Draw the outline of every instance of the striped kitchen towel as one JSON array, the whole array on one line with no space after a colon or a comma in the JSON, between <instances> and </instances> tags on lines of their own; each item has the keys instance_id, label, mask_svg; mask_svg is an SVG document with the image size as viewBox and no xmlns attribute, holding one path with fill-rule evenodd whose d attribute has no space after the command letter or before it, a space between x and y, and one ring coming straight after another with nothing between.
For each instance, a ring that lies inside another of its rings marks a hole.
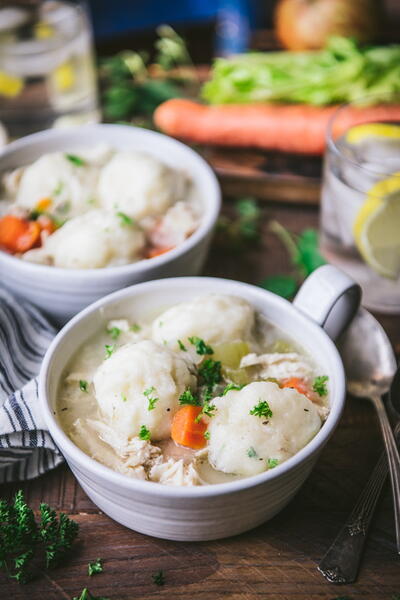
<instances>
[{"instance_id":1,"label":"striped kitchen towel","mask_svg":"<svg viewBox=\"0 0 400 600\"><path fill-rule=\"evenodd\" d=\"M37 375L45 352L55 334L56 330L38 310L27 302L15 299L6 291L0 288L0 483L31 479L59 465L64 459L49 434L40 411L38 396Z\"/></svg>"}]
</instances>

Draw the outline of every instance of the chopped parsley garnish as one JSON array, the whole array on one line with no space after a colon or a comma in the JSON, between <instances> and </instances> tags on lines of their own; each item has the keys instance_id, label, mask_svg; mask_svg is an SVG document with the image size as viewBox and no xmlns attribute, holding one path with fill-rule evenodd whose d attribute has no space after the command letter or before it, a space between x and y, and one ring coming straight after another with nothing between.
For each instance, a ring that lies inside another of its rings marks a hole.
<instances>
[{"instance_id":1,"label":"chopped parsley garnish","mask_svg":"<svg viewBox=\"0 0 400 600\"><path fill-rule=\"evenodd\" d=\"M97 558L94 562L89 562L88 567L88 575L91 576L102 572L103 571L102 560L101 558Z\"/></svg>"},{"instance_id":2,"label":"chopped parsley garnish","mask_svg":"<svg viewBox=\"0 0 400 600\"><path fill-rule=\"evenodd\" d=\"M153 386L149 388L145 390L144 390L143 394L147 397L148 401L148 410L150 411L154 409L155 408L155 404L158 402L159 398L151 395L156 391L154 387Z\"/></svg>"},{"instance_id":3,"label":"chopped parsley garnish","mask_svg":"<svg viewBox=\"0 0 400 600\"><path fill-rule=\"evenodd\" d=\"M122 332L123 331L119 328L114 326L113 328L107 329L107 332L113 340L117 340L120 335Z\"/></svg>"},{"instance_id":4,"label":"chopped parsley garnish","mask_svg":"<svg viewBox=\"0 0 400 600\"><path fill-rule=\"evenodd\" d=\"M93 596L89 590L87 589L89 588L84 588L81 593L79 597L73 597L73 599L71 600L109 600L108 598L101 596Z\"/></svg>"},{"instance_id":5,"label":"chopped parsley garnish","mask_svg":"<svg viewBox=\"0 0 400 600\"><path fill-rule=\"evenodd\" d=\"M207 440L210 440L210 432L208 431L207 430L204 434L204 438Z\"/></svg>"},{"instance_id":6,"label":"chopped parsley garnish","mask_svg":"<svg viewBox=\"0 0 400 600\"><path fill-rule=\"evenodd\" d=\"M279 464L279 460L275 458L269 458L267 461L268 468L271 469L275 467Z\"/></svg>"},{"instance_id":7,"label":"chopped parsley garnish","mask_svg":"<svg viewBox=\"0 0 400 600\"><path fill-rule=\"evenodd\" d=\"M163 586L165 583L165 579L164 572L161 570L156 573L152 575L153 583L159 586Z\"/></svg>"},{"instance_id":8,"label":"chopped parsley garnish","mask_svg":"<svg viewBox=\"0 0 400 600\"><path fill-rule=\"evenodd\" d=\"M84 380L80 380L79 383L79 387L82 392L88 393L88 386L89 386L88 382Z\"/></svg>"},{"instance_id":9,"label":"chopped parsley garnish","mask_svg":"<svg viewBox=\"0 0 400 600\"><path fill-rule=\"evenodd\" d=\"M253 458L257 457L257 453L253 447L250 447L247 451L247 455L249 458Z\"/></svg>"},{"instance_id":10,"label":"chopped parsley garnish","mask_svg":"<svg viewBox=\"0 0 400 600\"><path fill-rule=\"evenodd\" d=\"M105 358L107 359L111 357L111 356L114 352L116 348L115 344L111 345L106 344L105 346L106 354Z\"/></svg>"},{"instance_id":11,"label":"chopped parsley garnish","mask_svg":"<svg viewBox=\"0 0 400 600\"><path fill-rule=\"evenodd\" d=\"M185 351L187 351L187 349L184 344L183 344L181 340L178 339L177 342L179 346L180 350Z\"/></svg>"},{"instance_id":12,"label":"chopped parsley garnish","mask_svg":"<svg viewBox=\"0 0 400 600\"><path fill-rule=\"evenodd\" d=\"M58 195L62 193L64 186L64 184L61 180L57 185L55 189L53 191L53 195L57 196Z\"/></svg>"},{"instance_id":13,"label":"chopped parsley garnish","mask_svg":"<svg viewBox=\"0 0 400 600\"><path fill-rule=\"evenodd\" d=\"M134 224L134 220L126 214L120 211L119 211L115 214L119 217L122 226L129 226Z\"/></svg>"},{"instance_id":14,"label":"chopped parsley garnish","mask_svg":"<svg viewBox=\"0 0 400 600\"><path fill-rule=\"evenodd\" d=\"M130 330L134 332L138 332L142 329L141 328L138 324L134 324L130 326Z\"/></svg>"},{"instance_id":15,"label":"chopped parsley garnish","mask_svg":"<svg viewBox=\"0 0 400 600\"><path fill-rule=\"evenodd\" d=\"M187 388L181 395L179 398L179 404L182 405L188 405L199 406L200 402L198 398L194 396L190 388Z\"/></svg>"},{"instance_id":16,"label":"chopped parsley garnish","mask_svg":"<svg viewBox=\"0 0 400 600\"><path fill-rule=\"evenodd\" d=\"M142 440L150 440L151 438L149 429L144 425L142 425L139 432L139 438Z\"/></svg>"},{"instance_id":17,"label":"chopped parsley garnish","mask_svg":"<svg viewBox=\"0 0 400 600\"><path fill-rule=\"evenodd\" d=\"M313 384L313 391L317 393L320 397L325 396L328 394L328 390L326 384L329 378L328 376L317 376L314 381Z\"/></svg>"},{"instance_id":18,"label":"chopped parsley garnish","mask_svg":"<svg viewBox=\"0 0 400 600\"><path fill-rule=\"evenodd\" d=\"M222 396L228 393L229 391L234 390L240 390L244 387L244 383L243 385L233 384L235 383L230 383L224 388Z\"/></svg>"},{"instance_id":19,"label":"chopped parsley garnish","mask_svg":"<svg viewBox=\"0 0 400 600\"><path fill-rule=\"evenodd\" d=\"M212 417L215 410L216 410L216 406L213 404L211 404L209 400L205 400L203 405L202 410L199 414L195 419L196 424L197 422L198 424L203 416L207 416L210 418Z\"/></svg>"},{"instance_id":20,"label":"chopped parsley garnish","mask_svg":"<svg viewBox=\"0 0 400 600\"><path fill-rule=\"evenodd\" d=\"M126 395L122 394L121 398L123 402L127 402L127 398Z\"/></svg>"},{"instance_id":21,"label":"chopped parsley garnish","mask_svg":"<svg viewBox=\"0 0 400 600\"><path fill-rule=\"evenodd\" d=\"M205 359L199 368L198 372L200 376L208 387L212 387L220 382L222 378L221 373L221 361L215 361L212 359Z\"/></svg>"},{"instance_id":22,"label":"chopped parsley garnish","mask_svg":"<svg viewBox=\"0 0 400 600\"><path fill-rule=\"evenodd\" d=\"M213 349L208 345L200 338L196 336L193 336L188 338L189 342L193 345L195 346L197 354L202 355L209 355L214 353Z\"/></svg>"},{"instance_id":23,"label":"chopped parsley garnish","mask_svg":"<svg viewBox=\"0 0 400 600\"><path fill-rule=\"evenodd\" d=\"M71 547L78 533L79 525L61 512L59 515L45 503L40 503L40 517L36 523L34 511L26 504L23 492L19 489L13 502L9 503L5 500L0 500L0 567L11 577L22 583L29 581L44 569L52 568L61 563Z\"/></svg>"},{"instance_id":24,"label":"chopped parsley garnish","mask_svg":"<svg viewBox=\"0 0 400 600\"><path fill-rule=\"evenodd\" d=\"M78 166L81 167L86 165L86 161L80 157L76 155L70 154L65 154L66 159L68 159L74 166Z\"/></svg>"},{"instance_id":25,"label":"chopped parsley garnish","mask_svg":"<svg viewBox=\"0 0 400 600\"><path fill-rule=\"evenodd\" d=\"M260 400L258 404L249 412L250 415L254 415L262 418L267 417L272 417L273 415L272 411L267 401L264 401Z\"/></svg>"}]
</instances>

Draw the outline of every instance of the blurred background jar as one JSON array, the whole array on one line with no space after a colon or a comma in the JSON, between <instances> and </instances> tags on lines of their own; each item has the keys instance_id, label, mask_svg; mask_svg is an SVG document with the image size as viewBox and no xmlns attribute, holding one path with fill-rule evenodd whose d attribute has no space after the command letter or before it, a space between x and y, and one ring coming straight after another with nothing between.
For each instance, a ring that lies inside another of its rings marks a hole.
<instances>
[{"instance_id":1,"label":"blurred background jar","mask_svg":"<svg viewBox=\"0 0 400 600\"><path fill-rule=\"evenodd\" d=\"M0 118L12 139L51 127L63 127L98 121L99 115L91 28L85 5L79 2L66 2L57 0L2 2L0 6Z\"/></svg>"}]
</instances>

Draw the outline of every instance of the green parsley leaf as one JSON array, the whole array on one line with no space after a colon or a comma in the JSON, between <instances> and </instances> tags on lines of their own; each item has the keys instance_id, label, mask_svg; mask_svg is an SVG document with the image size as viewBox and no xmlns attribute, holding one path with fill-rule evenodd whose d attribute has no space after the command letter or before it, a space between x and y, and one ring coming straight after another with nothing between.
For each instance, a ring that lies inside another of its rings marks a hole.
<instances>
[{"instance_id":1,"label":"green parsley leaf","mask_svg":"<svg viewBox=\"0 0 400 600\"><path fill-rule=\"evenodd\" d=\"M250 447L247 451L247 456L250 458L254 458L258 456L257 453L253 447Z\"/></svg>"},{"instance_id":2,"label":"green parsley leaf","mask_svg":"<svg viewBox=\"0 0 400 600\"><path fill-rule=\"evenodd\" d=\"M267 461L268 468L271 469L275 467L279 464L279 460L275 458L269 458Z\"/></svg>"},{"instance_id":3,"label":"green parsley leaf","mask_svg":"<svg viewBox=\"0 0 400 600\"><path fill-rule=\"evenodd\" d=\"M326 384L329 378L328 376L317 376L314 381L313 384L313 391L317 393L318 393L318 395L322 397L327 395L328 394L328 390Z\"/></svg>"},{"instance_id":4,"label":"green parsley leaf","mask_svg":"<svg viewBox=\"0 0 400 600\"><path fill-rule=\"evenodd\" d=\"M208 400L205 400L203 406L202 410L199 414L195 419L195 423L199 423L203 416L207 416L211 418L217 407Z\"/></svg>"},{"instance_id":5,"label":"green parsley leaf","mask_svg":"<svg viewBox=\"0 0 400 600\"><path fill-rule=\"evenodd\" d=\"M134 224L134 220L130 217L124 213L120 211L119 211L115 214L120 218L121 222L121 225L124 226L129 226Z\"/></svg>"},{"instance_id":6,"label":"green parsley leaf","mask_svg":"<svg viewBox=\"0 0 400 600\"><path fill-rule=\"evenodd\" d=\"M241 390L244 386L244 384L240 384L230 383L224 388L222 395L226 395L229 391L233 390L237 390L237 391Z\"/></svg>"},{"instance_id":7,"label":"green parsley leaf","mask_svg":"<svg viewBox=\"0 0 400 600\"><path fill-rule=\"evenodd\" d=\"M141 328L138 324L134 324L130 326L130 330L134 332L138 332L142 329Z\"/></svg>"},{"instance_id":8,"label":"green parsley leaf","mask_svg":"<svg viewBox=\"0 0 400 600\"><path fill-rule=\"evenodd\" d=\"M179 398L179 404L182 405L188 405L199 406L200 402L198 398L194 396L190 388L187 388L181 395Z\"/></svg>"},{"instance_id":9,"label":"green parsley leaf","mask_svg":"<svg viewBox=\"0 0 400 600\"><path fill-rule=\"evenodd\" d=\"M119 328L117 327L113 327L109 329L107 329L107 333L113 340L117 340L120 335L122 332L123 331Z\"/></svg>"},{"instance_id":10,"label":"green parsley leaf","mask_svg":"<svg viewBox=\"0 0 400 600\"><path fill-rule=\"evenodd\" d=\"M127 398L126 395L122 394L121 398L123 402L127 402Z\"/></svg>"},{"instance_id":11,"label":"green parsley leaf","mask_svg":"<svg viewBox=\"0 0 400 600\"><path fill-rule=\"evenodd\" d=\"M150 432L148 428L144 425L142 425L140 429L139 436L140 439L143 440L150 440L151 438Z\"/></svg>"},{"instance_id":12,"label":"green parsley leaf","mask_svg":"<svg viewBox=\"0 0 400 600\"><path fill-rule=\"evenodd\" d=\"M291 299L295 294L297 290L298 286L297 279L290 275L284 275L282 274L268 277L260 282L258 285L263 288L286 299Z\"/></svg>"},{"instance_id":13,"label":"green parsley leaf","mask_svg":"<svg viewBox=\"0 0 400 600\"><path fill-rule=\"evenodd\" d=\"M153 575L152 576L153 581L156 585L161 586L163 586L165 583L165 579L164 572L161 570Z\"/></svg>"},{"instance_id":14,"label":"green parsley leaf","mask_svg":"<svg viewBox=\"0 0 400 600\"><path fill-rule=\"evenodd\" d=\"M249 412L250 415L254 415L259 417L261 418L265 418L263 417L269 418L273 416L273 414L267 401L264 401L260 400L258 404Z\"/></svg>"},{"instance_id":15,"label":"green parsley leaf","mask_svg":"<svg viewBox=\"0 0 400 600\"><path fill-rule=\"evenodd\" d=\"M76 166L81 167L86 165L86 161L80 157L72 154L65 154L66 159L68 159L72 164Z\"/></svg>"},{"instance_id":16,"label":"green parsley leaf","mask_svg":"<svg viewBox=\"0 0 400 600\"><path fill-rule=\"evenodd\" d=\"M207 430L204 434L204 438L207 440L210 440L210 432L208 431Z\"/></svg>"},{"instance_id":17,"label":"green parsley leaf","mask_svg":"<svg viewBox=\"0 0 400 600\"><path fill-rule=\"evenodd\" d=\"M89 588L84 588L81 593L79 597L73 597L73 599L71 600L109 600L108 598L101 596L93 596L88 589Z\"/></svg>"},{"instance_id":18,"label":"green parsley leaf","mask_svg":"<svg viewBox=\"0 0 400 600\"><path fill-rule=\"evenodd\" d=\"M181 351L187 351L187 349L184 345L181 340L178 339L177 342Z\"/></svg>"},{"instance_id":19,"label":"green parsley leaf","mask_svg":"<svg viewBox=\"0 0 400 600\"><path fill-rule=\"evenodd\" d=\"M64 183L61 181L59 181L59 182L55 188L52 193L52 195L56 196L62 193L62 192L64 188Z\"/></svg>"},{"instance_id":20,"label":"green parsley leaf","mask_svg":"<svg viewBox=\"0 0 400 600\"><path fill-rule=\"evenodd\" d=\"M102 560L101 558L97 558L94 562L89 562L88 567L88 575L91 576L102 572L103 571Z\"/></svg>"},{"instance_id":21,"label":"green parsley leaf","mask_svg":"<svg viewBox=\"0 0 400 600\"><path fill-rule=\"evenodd\" d=\"M155 404L159 401L159 398L154 396L152 398L152 394L156 391L154 387L152 386L144 391L143 393L148 399L148 410L150 411L154 409L155 408Z\"/></svg>"},{"instance_id":22,"label":"green parsley leaf","mask_svg":"<svg viewBox=\"0 0 400 600\"><path fill-rule=\"evenodd\" d=\"M198 370L199 375L207 386L212 387L220 382L222 378L221 371L221 361L215 361L212 359L207 359L203 361Z\"/></svg>"},{"instance_id":23,"label":"green parsley leaf","mask_svg":"<svg viewBox=\"0 0 400 600\"><path fill-rule=\"evenodd\" d=\"M114 352L116 348L115 344L111 345L106 344L105 346L106 354L105 358L107 359L111 357L111 356Z\"/></svg>"},{"instance_id":24,"label":"green parsley leaf","mask_svg":"<svg viewBox=\"0 0 400 600\"><path fill-rule=\"evenodd\" d=\"M193 336L188 338L188 339L191 344L195 346L197 354L202 355L209 355L214 353L213 349L208 345L200 338L196 336Z\"/></svg>"},{"instance_id":25,"label":"green parsley leaf","mask_svg":"<svg viewBox=\"0 0 400 600\"><path fill-rule=\"evenodd\" d=\"M88 382L84 380L80 380L79 383L79 387L82 392L88 393L88 386L89 386Z\"/></svg>"}]
</instances>

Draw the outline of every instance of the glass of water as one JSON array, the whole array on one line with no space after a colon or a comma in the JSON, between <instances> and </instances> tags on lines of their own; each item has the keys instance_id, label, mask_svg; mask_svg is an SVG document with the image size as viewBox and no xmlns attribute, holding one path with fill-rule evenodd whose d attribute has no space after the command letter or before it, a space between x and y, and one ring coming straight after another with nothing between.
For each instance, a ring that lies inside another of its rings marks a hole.
<instances>
[{"instance_id":1,"label":"glass of water","mask_svg":"<svg viewBox=\"0 0 400 600\"><path fill-rule=\"evenodd\" d=\"M11 138L17 137L51 127L61 127L97 121L99 117L91 27L84 4L58 0L32 1L28 2L2 2L0 9L0 119L4 124Z\"/></svg>"},{"instance_id":2,"label":"glass of water","mask_svg":"<svg viewBox=\"0 0 400 600\"><path fill-rule=\"evenodd\" d=\"M400 98L391 98L388 104L368 110L371 99L339 108L331 120L327 136L327 147L325 159L321 203L320 240L321 252L328 261L345 271L363 287L363 305L375 311L393 314L400 313Z\"/></svg>"}]
</instances>

